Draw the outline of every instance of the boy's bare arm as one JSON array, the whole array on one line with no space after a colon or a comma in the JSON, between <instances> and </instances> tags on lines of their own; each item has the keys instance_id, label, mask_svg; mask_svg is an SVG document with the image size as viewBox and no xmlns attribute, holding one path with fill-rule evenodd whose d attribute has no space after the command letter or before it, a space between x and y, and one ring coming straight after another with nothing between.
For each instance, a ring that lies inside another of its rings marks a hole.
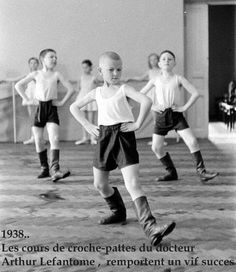
<instances>
[{"instance_id":1,"label":"boy's bare arm","mask_svg":"<svg viewBox=\"0 0 236 272\"><path fill-rule=\"evenodd\" d=\"M126 96L140 104L140 108L139 115L137 119L134 123L126 123L122 124L121 129L122 131L126 132L130 131L134 131L140 128L149 112L151 108L152 103L150 99L148 97L137 91L133 88L129 86L126 86L125 91Z\"/></svg>"},{"instance_id":2,"label":"boy's bare arm","mask_svg":"<svg viewBox=\"0 0 236 272\"><path fill-rule=\"evenodd\" d=\"M66 89L67 90L66 94L62 100L55 103L58 104L55 106L62 106L67 102L74 92L74 90L72 86L67 79L66 81L64 77L62 74L58 73L58 78L61 83Z\"/></svg>"},{"instance_id":3,"label":"boy's bare arm","mask_svg":"<svg viewBox=\"0 0 236 272\"><path fill-rule=\"evenodd\" d=\"M84 115L80 109L86 105L94 101L95 101L95 90L90 91L85 97L78 101L78 100L71 104L70 109L71 114L72 114L77 121L92 135L97 137L99 134L99 130L98 126L96 126L88 121L84 116Z\"/></svg>"},{"instance_id":4,"label":"boy's bare arm","mask_svg":"<svg viewBox=\"0 0 236 272\"><path fill-rule=\"evenodd\" d=\"M183 112L189 109L196 101L200 96L197 90L188 80L183 77L180 77L179 80L184 89L191 95L188 101L187 102L184 106L178 107L174 106L173 109L175 111L179 112Z\"/></svg>"},{"instance_id":5,"label":"boy's bare arm","mask_svg":"<svg viewBox=\"0 0 236 272\"><path fill-rule=\"evenodd\" d=\"M155 86L153 82L153 80L149 80L149 81L140 91L140 93L145 94L146 94Z\"/></svg>"},{"instance_id":6,"label":"boy's bare arm","mask_svg":"<svg viewBox=\"0 0 236 272\"><path fill-rule=\"evenodd\" d=\"M31 103L28 97L26 96L25 91L27 84L32 81L35 80L35 75L36 77L37 72L33 72L29 74L25 77L16 83L15 88L16 90L22 98L25 103L26 104Z\"/></svg>"}]
</instances>

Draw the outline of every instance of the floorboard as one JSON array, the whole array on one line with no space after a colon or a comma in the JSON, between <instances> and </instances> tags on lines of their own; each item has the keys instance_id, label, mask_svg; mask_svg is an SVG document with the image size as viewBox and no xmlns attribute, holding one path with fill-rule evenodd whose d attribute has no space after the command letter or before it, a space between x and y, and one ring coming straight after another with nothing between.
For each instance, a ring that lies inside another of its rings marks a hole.
<instances>
[{"instance_id":1,"label":"floorboard","mask_svg":"<svg viewBox=\"0 0 236 272\"><path fill-rule=\"evenodd\" d=\"M235 209L236 183L236 145L229 142L216 144L202 139L200 143L206 166L210 170L216 170L220 172L220 176L206 184L202 184L196 175L191 157L183 142L177 143L170 139L167 149L176 165L180 179L175 182L158 184L154 181L157 176L165 172L147 145L147 140L138 140L138 147L140 158L140 180L149 199L151 207L160 224L173 220L177 222L176 230L162 242L163 249L170 245L195 247L192 252L158 252L154 249L150 252L140 252L139 247L143 245L150 246L136 220L132 206L132 202L124 186L120 172L116 170L111 173L110 181L112 185L118 186L128 209L128 221L126 225L101 226L97 224L98 218L108 212L106 205L93 186L92 168L93 146L76 146L72 143L62 143L61 162L62 167L69 167L73 174L68 178L55 184L48 180L39 180L35 178L39 170L38 162L33 146L25 146L21 144L0 144L0 213L1 230L14 229L23 229L29 239L15 238L1 239L1 243L8 247L13 246L18 247L19 251L13 252L0 250L1 263L6 256L9 261L19 257L30 260L37 259L36 265L20 266L15 265L11 266L1 265L0 272L13 272L18 271L34 272L66 271L70 272L81 271L131 271L144 272L159 271L189 271L193 272L208 271L235 271L235 267L229 264L204 266L200 264L204 259L210 262L217 260L233 260L236 255L235 235L236 225ZM87 260L93 258L99 267L87 266L43 266L39 264L40 256L50 260L55 256L59 259ZM67 249L71 246L85 246L91 244L95 246L108 246L111 251L107 255L104 249L102 252L53 252L53 247L58 243ZM133 265L129 268L125 265L106 265L107 260L133 260L140 260L145 258L152 260L164 261L164 265L155 266ZM22 246L48 246L51 251L45 252L41 247L42 252L22 252ZM128 252L118 248L118 244L135 247L135 252ZM195 260L199 260L197 265L187 265L184 260ZM180 260L180 263L168 264L168 260Z\"/></svg>"}]
</instances>

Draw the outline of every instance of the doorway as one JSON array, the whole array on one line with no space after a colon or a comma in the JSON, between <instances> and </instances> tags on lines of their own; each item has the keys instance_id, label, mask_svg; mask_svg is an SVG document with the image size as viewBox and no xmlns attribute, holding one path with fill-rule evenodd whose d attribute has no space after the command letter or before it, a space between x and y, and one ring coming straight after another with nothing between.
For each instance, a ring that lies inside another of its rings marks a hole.
<instances>
[{"instance_id":1,"label":"doorway","mask_svg":"<svg viewBox=\"0 0 236 272\"><path fill-rule=\"evenodd\" d=\"M236 62L235 55L235 48L236 38L235 34L236 12L235 6L231 5L210 5L209 8L209 121L212 122L221 120L218 109L218 102L223 99L224 95L226 95L228 91L228 85L230 81L234 79L234 71Z\"/></svg>"},{"instance_id":2,"label":"doorway","mask_svg":"<svg viewBox=\"0 0 236 272\"><path fill-rule=\"evenodd\" d=\"M228 85L231 80L236 78L236 1L216 1L210 0L206 1L198 0L185 0L185 8L184 12L185 16L185 75L197 88L201 96L198 100L188 112L187 117L188 121L193 128L195 135L202 138L218 136L225 137L232 137L233 133L228 131L223 122L221 122L222 127L212 129L212 125L220 123L221 119L218 108L218 102L228 91Z\"/></svg>"},{"instance_id":3,"label":"doorway","mask_svg":"<svg viewBox=\"0 0 236 272\"><path fill-rule=\"evenodd\" d=\"M236 58L236 54L235 50L236 46L236 5L209 5L208 9L209 27L209 136L212 137L230 137L235 133L229 132L223 121L221 112L219 109L219 102L224 101L228 93L228 86L230 81L235 80Z\"/></svg>"}]
</instances>

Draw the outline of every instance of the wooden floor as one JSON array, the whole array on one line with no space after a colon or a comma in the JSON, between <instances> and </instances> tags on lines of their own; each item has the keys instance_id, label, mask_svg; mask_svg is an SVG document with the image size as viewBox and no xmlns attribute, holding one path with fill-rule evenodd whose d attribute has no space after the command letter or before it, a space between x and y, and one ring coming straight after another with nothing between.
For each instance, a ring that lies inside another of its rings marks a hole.
<instances>
[{"instance_id":1,"label":"wooden floor","mask_svg":"<svg viewBox=\"0 0 236 272\"><path fill-rule=\"evenodd\" d=\"M145 271L149 272L158 271L189 271L193 272L208 271L236 271L235 266L229 265L229 260L235 260L236 252L236 223L235 212L236 204L235 200L236 192L236 145L228 142L215 145L206 139L200 142L208 170L217 170L221 175L204 186L196 176L191 157L182 141L178 145L172 139L167 147L177 167L180 179L179 181L166 184L157 184L154 180L156 176L163 173L163 169L152 153L146 141L138 141L138 148L140 152L140 170L141 182L150 202L153 212L161 224L174 219L177 223L176 230L162 242L163 250L172 245L194 247L194 251L176 252L156 252L154 248L151 252L140 252L139 247L144 243L149 245L135 217L131 200L125 188L119 170L114 171L111 176L111 184L118 186L128 209L128 223L124 225L102 226L97 224L98 219L107 212L107 208L103 200L93 187L93 180L91 167L93 150L92 146L84 146L78 147L71 143L62 143L61 165L69 167L72 171L72 176L63 181L54 184L47 180L37 180L35 177L39 169L33 146L24 146L20 144L0 144L0 210L1 230L22 229L29 238L15 238L1 239L1 243L5 244L4 251L2 246L0 252L1 263L0 271L17 271L34 272L66 271L70 272L83 271L99 271L103 272L114 271ZM95 260L97 267L91 266L44 266L39 263L40 256L44 258L44 262L54 258L60 259L85 260ZM68 252L69 246L77 246L78 250L88 245L107 247L100 252ZM21 266L7 266L5 262L19 258L31 260L36 259L36 266ZM140 266L140 260L146 259L159 261L160 266ZM224 260L227 262L222 266L218 265L200 265L203 260L215 261ZM66 248L64 252L53 252L53 247L58 243ZM128 252L121 248L117 248L119 244L134 247L135 252ZM198 260L198 265L187 265L187 260ZM120 260L120 267L113 261L114 266L111 266L111 260ZM174 267L167 260L177 260ZM13 246L17 252L11 252L9 246ZM30 246L23 253L22 246ZM46 245L51 251L45 252ZM131 268L126 267L129 260ZM110 259L110 267L106 264ZM32 246L37 246L32 252ZM105 250L111 251L106 254Z\"/></svg>"}]
</instances>

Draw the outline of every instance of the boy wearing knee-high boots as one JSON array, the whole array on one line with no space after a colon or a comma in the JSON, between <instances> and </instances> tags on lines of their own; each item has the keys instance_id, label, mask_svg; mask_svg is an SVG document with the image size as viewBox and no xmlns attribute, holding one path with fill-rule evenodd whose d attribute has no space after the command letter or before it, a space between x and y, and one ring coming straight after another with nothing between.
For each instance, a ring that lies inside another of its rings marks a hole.
<instances>
[{"instance_id":1,"label":"boy wearing knee-high boots","mask_svg":"<svg viewBox=\"0 0 236 272\"><path fill-rule=\"evenodd\" d=\"M153 151L165 168L167 173L163 176L157 177L156 181L163 182L177 180L178 176L175 166L169 154L164 152L164 139L170 130L176 130L182 138L189 149L193 159L197 174L202 182L206 182L216 177L219 173L215 172L211 172L206 170L199 146L198 142L188 125L188 124L183 115L183 112L187 111L195 102L199 96L198 92L194 86L189 81L183 77L174 73L173 70L176 63L176 59L174 53L168 50L165 50L160 54L159 65L161 72L156 77L149 81L145 87L140 92L146 94L155 87L153 108L155 113L155 121L152 146ZM176 105L176 98L182 87L190 94L190 98L184 106Z\"/></svg>"},{"instance_id":2,"label":"boy wearing knee-high boots","mask_svg":"<svg viewBox=\"0 0 236 272\"><path fill-rule=\"evenodd\" d=\"M94 181L94 185L106 202L111 211L110 215L100 220L100 224L109 224L126 222L126 208L118 189L110 186L108 181L110 171L119 167L122 173L126 187L133 201L137 217L143 229L151 244L155 246L160 243L163 237L171 233L175 227L174 221L164 226L159 226L156 221L156 218L152 215L147 198L142 190L139 180L139 156L136 147L136 141L134 131L140 128L151 106L151 100L127 85L121 85L120 80L122 69L122 61L119 55L114 52L106 52L99 57L99 71L104 81L104 85L93 90L82 100L74 102L70 108L72 114L84 127L90 133L98 138L93 164ZM98 110L98 126L93 125L89 121L85 119L80 109L87 104L95 101L97 102ZM140 104L140 111L137 120L135 121L130 107L128 102L128 98L132 99Z\"/></svg>"},{"instance_id":3,"label":"boy wearing knee-high boots","mask_svg":"<svg viewBox=\"0 0 236 272\"><path fill-rule=\"evenodd\" d=\"M53 70L57 63L57 58L56 51L52 49L45 49L40 52L39 58L43 66L42 69L31 73L17 83L15 87L16 89L23 99L23 103L26 105L36 104L38 107L32 125L32 129L34 136L36 149L39 159L41 167L41 171L38 176L38 178L42 178L51 177L52 181L55 182L70 175L69 169L64 172L61 172L59 162L60 158L59 137L59 120L57 108L63 106L73 93L73 89L69 82L65 80L63 76L58 72ZM35 81L35 101L31 101L25 94L24 88L30 81ZM47 151L43 137L45 126L47 129L50 145L50 165L49 167ZM58 82L61 82L68 92L60 102L58 99Z\"/></svg>"}]
</instances>

